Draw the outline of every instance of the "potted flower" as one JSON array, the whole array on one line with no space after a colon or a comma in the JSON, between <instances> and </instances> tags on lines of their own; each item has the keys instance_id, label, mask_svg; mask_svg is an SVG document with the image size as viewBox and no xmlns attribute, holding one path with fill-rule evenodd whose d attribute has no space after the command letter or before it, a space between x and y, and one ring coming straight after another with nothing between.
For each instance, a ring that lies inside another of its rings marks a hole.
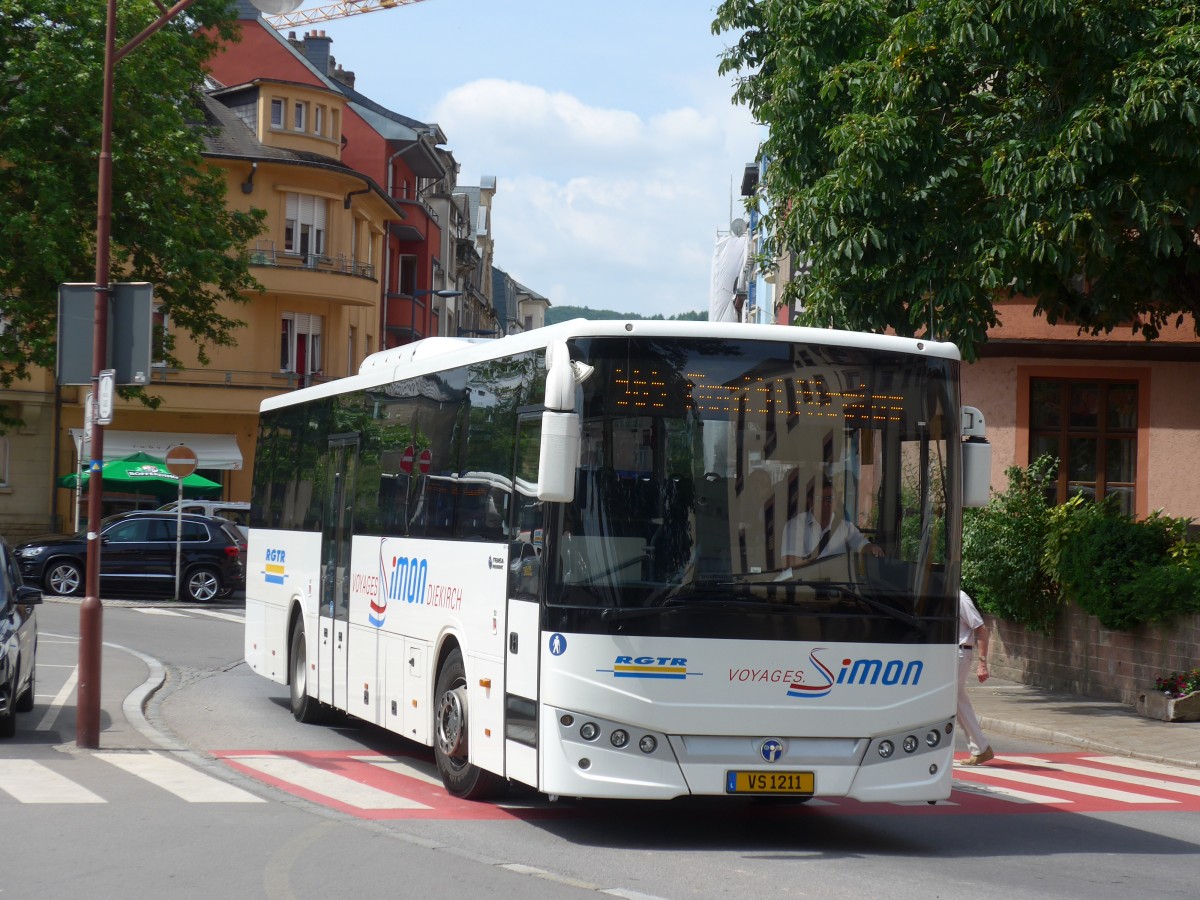
<instances>
[{"instance_id":1,"label":"potted flower","mask_svg":"<svg viewBox=\"0 0 1200 900\"><path fill-rule=\"evenodd\" d=\"M1173 672L1166 676L1156 678L1155 690L1139 696L1138 712L1148 717L1173 722L1182 721L1187 722L1200 721L1200 668L1195 668L1185 672Z\"/></svg>"}]
</instances>

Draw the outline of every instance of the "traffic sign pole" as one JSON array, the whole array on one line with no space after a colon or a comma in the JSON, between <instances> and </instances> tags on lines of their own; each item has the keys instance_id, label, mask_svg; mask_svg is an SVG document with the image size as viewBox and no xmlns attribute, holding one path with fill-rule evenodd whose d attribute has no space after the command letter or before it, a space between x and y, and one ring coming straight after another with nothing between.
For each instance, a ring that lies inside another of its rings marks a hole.
<instances>
[{"instance_id":1,"label":"traffic sign pole","mask_svg":"<svg viewBox=\"0 0 1200 900\"><path fill-rule=\"evenodd\" d=\"M179 602L181 570L182 522L183 483L185 478L194 472L198 461L194 452L183 444L172 448L167 452L165 462L168 470L177 477L177 527L175 569L175 583L174 598L175 602Z\"/></svg>"}]
</instances>

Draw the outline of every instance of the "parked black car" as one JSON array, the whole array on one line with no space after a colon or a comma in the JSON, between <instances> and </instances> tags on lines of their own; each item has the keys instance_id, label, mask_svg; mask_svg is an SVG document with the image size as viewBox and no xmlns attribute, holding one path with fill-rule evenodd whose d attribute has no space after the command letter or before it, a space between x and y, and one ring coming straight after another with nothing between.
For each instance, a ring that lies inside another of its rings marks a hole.
<instances>
[{"instance_id":1,"label":"parked black car","mask_svg":"<svg viewBox=\"0 0 1200 900\"><path fill-rule=\"evenodd\" d=\"M34 707L37 636L36 612L33 607L43 601L40 591L24 584L13 552L6 542L0 537L0 738L13 737L16 729L16 712L30 712Z\"/></svg>"},{"instance_id":2,"label":"parked black car","mask_svg":"<svg viewBox=\"0 0 1200 900\"><path fill-rule=\"evenodd\" d=\"M177 525L177 513L156 511L135 511L104 518L100 530L100 574L102 591L116 587L153 591L162 596L174 596ZM235 525L218 517L183 514L182 525L180 597L202 603L245 587L243 551L245 542ZM86 556L86 532L69 536L53 537L27 542L16 548L16 556L25 581L41 584L47 593L58 595L80 594L85 586Z\"/></svg>"}]
</instances>

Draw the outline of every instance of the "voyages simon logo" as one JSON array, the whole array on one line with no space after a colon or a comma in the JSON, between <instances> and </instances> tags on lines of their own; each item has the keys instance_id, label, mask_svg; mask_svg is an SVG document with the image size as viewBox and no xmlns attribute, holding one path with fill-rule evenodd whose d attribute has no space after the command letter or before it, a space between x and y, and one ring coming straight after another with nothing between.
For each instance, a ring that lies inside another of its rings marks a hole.
<instances>
[{"instance_id":1,"label":"voyages simon logo","mask_svg":"<svg viewBox=\"0 0 1200 900\"><path fill-rule=\"evenodd\" d=\"M430 564L428 559L389 552L381 544L378 576L354 575L352 591L366 595L369 599L368 623L377 628L382 627L386 619L389 602L394 601L412 606L436 607L456 612L462 609L463 591L462 586L430 582Z\"/></svg>"},{"instance_id":2,"label":"voyages simon logo","mask_svg":"<svg viewBox=\"0 0 1200 900\"><path fill-rule=\"evenodd\" d=\"M837 685L880 685L884 686L917 685L923 671L923 662L919 660L883 659L859 659L843 658L836 673L817 655L828 648L815 648L808 654L812 669L765 669L746 668L729 670L729 681L734 682L788 683L787 697L814 699L828 696Z\"/></svg>"}]
</instances>

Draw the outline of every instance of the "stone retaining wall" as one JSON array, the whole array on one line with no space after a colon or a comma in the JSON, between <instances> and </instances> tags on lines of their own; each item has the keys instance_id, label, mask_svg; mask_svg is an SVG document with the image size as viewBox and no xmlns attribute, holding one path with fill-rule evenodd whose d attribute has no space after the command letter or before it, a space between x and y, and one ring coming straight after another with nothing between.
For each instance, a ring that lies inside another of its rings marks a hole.
<instances>
[{"instance_id":1,"label":"stone retaining wall","mask_svg":"<svg viewBox=\"0 0 1200 900\"><path fill-rule=\"evenodd\" d=\"M1166 625L1144 626L1132 632L1109 631L1073 604L1062 609L1052 636L1045 637L1008 622L985 616L992 640L988 666L997 677L1044 688L1126 703L1136 707L1141 696L1154 688L1156 678L1174 671L1183 671L1200 666L1200 615L1182 617Z\"/></svg>"}]
</instances>

